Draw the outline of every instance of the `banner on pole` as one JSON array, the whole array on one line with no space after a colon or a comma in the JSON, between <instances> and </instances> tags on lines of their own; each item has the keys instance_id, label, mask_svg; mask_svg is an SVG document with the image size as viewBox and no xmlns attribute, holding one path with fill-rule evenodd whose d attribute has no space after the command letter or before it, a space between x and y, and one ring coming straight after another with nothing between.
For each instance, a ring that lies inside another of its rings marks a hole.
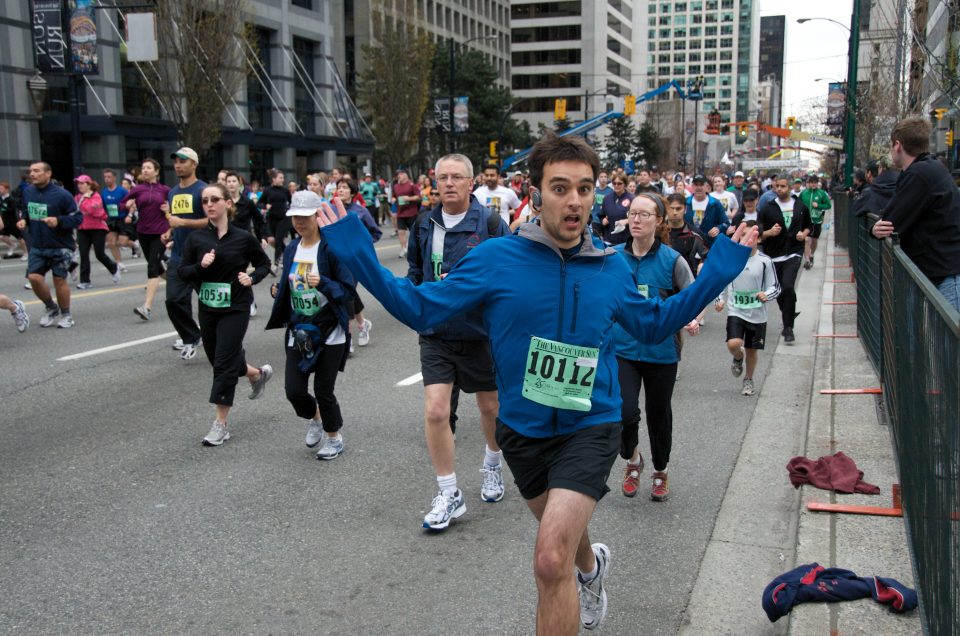
<instances>
[{"instance_id":1,"label":"banner on pole","mask_svg":"<svg viewBox=\"0 0 960 636\"><path fill-rule=\"evenodd\" d=\"M469 122L468 97L464 96L454 98L453 125L455 133L463 133L467 131L469 127Z\"/></svg>"},{"instance_id":2,"label":"banner on pole","mask_svg":"<svg viewBox=\"0 0 960 636\"><path fill-rule=\"evenodd\" d=\"M842 136L845 119L846 103L846 87L844 83L834 82L829 84L827 103L827 125L829 129L830 135L837 137Z\"/></svg>"},{"instance_id":3,"label":"banner on pole","mask_svg":"<svg viewBox=\"0 0 960 636\"><path fill-rule=\"evenodd\" d=\"M447 98L436 98L434 101L434 125L436 130L441 133L451 133L450 100Z\"/></svg>"},{"instance_id":4,"label":"banner on pole","mask_svg":"<svg viewBox=\"0 0 960 636\"><path fill-rule=\"evenodd\" d=\"M127 13L126 18L126 42L127 62L142 62L159 61L159 56L156 23L156 17L154 13Z\"/></svg>"},{"instance_id":5,"label":"banner on pole","mask_svg":"<svg viewBox=\"0 0 960 636\"><path fill-rule=\"evenodd\" d=\"M94 17L94 10L91 4L91 0L70 0L70 69L73 73L89 75L98 73L97 34L97 29Z\"/></svg>"},{"instance_id":6,"label":"banner on pole","mask_svg":"<svg viewBox=\"0 0 960 636\"><path fill-rule=\"evenodd\" d=\"M33 5L32 25L35 57L37 69L41 72L50 73L63 73L67 71L66 64L67 49L64 38L62 19L62 5L60 0L34 0Z\"/></svg>"}]
</instances>

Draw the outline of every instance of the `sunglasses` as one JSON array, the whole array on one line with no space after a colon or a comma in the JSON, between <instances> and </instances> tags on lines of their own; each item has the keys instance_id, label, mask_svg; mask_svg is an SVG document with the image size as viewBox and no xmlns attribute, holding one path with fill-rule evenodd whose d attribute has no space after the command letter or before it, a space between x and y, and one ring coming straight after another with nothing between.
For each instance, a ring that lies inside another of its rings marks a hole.
<instances>
[{"instance_id":1,"label":"sunglasses","mask_svg":"<svg viewBox=\"0 0 960 636\"><path fill-rule=\"evenodd\" d=\"M226 199L219 196L211 196L209 197L202 197L201 201L203 205L212 204L216 204Z\"/></svg>"}]
</instances>

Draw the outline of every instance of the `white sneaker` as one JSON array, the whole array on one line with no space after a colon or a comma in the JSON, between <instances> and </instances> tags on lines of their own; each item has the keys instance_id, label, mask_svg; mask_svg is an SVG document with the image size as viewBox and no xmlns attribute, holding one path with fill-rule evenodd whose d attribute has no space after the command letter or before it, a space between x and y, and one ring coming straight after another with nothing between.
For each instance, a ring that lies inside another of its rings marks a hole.
<instances>
[{"instance_id":1,"label":"white sneaker","mask_svg":"<svg viewBox=\"0 0 960 636\"><path fill-rule=\"evenodd\" d=\"M128 270L124 263L118 261L117 265L118 271L122 273L126 273Z\"/></svg>"},{"instance_id":2,"label":"white sneaker","mask_svg":"<svg viewBox=\"0 0 960 636\"><path fill-rule=\"evenodd\" d=\"M321 440L325 433L324 433L321 422L316 420L310 419L308 422L308 427L305 440L305 443L308 448L314 448Z\"/></svg>"},{"instance_id":3,"label":"white sneaker","mask_svg":"<svg viewBox=\"0 0 960 636\"><path fill-rule=\"evenodd\" d=\"M256 316L258 311L257 306L255 302L251 303L249 314L251 318Z\"/></svg>"},{"instance_id":4,"label":"white sneaker","mask_svg":"<svg viewBox=\"0 0 960 636\"><path fill-rule=\"evenodd\" d=\"M208 446L218 446L230 438L230 434L225 424L215 420L209 432L202 440L203 445Z\"/></svg>"},{"instance_id":5,"label":"white sneaker","mask_svg":"<svg viewBox=\"0 0 960 636\"><path fill-rule=\"evenodd\" d=\"M55 309L47 309L43 317L42 316L39 323L41 327L45 328L53 326L56 319L60 317L60 313L59 308Z\"/></svg>"},{"instance_id":6,"label":"white sneaker","mask_svg":"<svg viewBox=\"0 0 960 636\"><path fill-rule=\"evenodd\" d=\"M135 314L145 321L149 321L150 319L151 310L144 305L142 305L135 308L134 311Z\"/></svg>"},{"instance_id":7,"label":"white sneaker","mask_svg":"<svg viewBox=\"0 0 960 636\"><path fill-rule=\"evenodd\" d=\"M598 573L592 581L585 583L580 581L579 574L576 575L579 589L580 613L580 619L584 629L591 630L598 628L604 619L607 611L607 596L604 586L604 580L609 572L611 557L609 548L604 544L595 542L592 546L598 565Z\"/></svg>"},{"instance_id":8,"label":"white sneaker","mask_svg":"<svg viewBox=\"0 0 960 636\"><path fill-rule=\"evenodd\" d=\"M63 314L57 326L58 328L63 329L71 328L75 326L75 322L71 314Z\"/></svg>"},{"instance_id":9,"label":"white sneaker","mask_svg":"<svg viewBox=\"0 0 960 636\"><path fill-rule=\"evenodd\" d=\"M316 453L317 460L333 460L344 452L344 446L342 436L338 434L334 437L324 434L324 442L320 449Z\"/></svg>"},{"instance_id":10,"label":"white sneaker","mask_svg":"<svg viewBox=\"0 0 960 636\"><path fill-rule=\"evenodd\" d=\"M112 279L114 285L118 285L120 283L122 275L122 272L118 265L118 267L115 273L113 274Z\"/></svg>"},{"instance_id":11,"label":"white sneaker","mask_svg":"<svg viewBox=\"0 0 960 636\"><path fill-rule=\"evenodd\" d=\"M27 262L28 260L28 255L29 254L25 253L20 257L20 261L23 262Z\"/></svg>"},{"instance_id":12,"label":"white sneaker","mask_svg":"<svg viewBox=\"0 0 960 636\"><path fill-rule=\"evenodd\" d=\"M192 359L196 356L198 348L203 345L199 339L195 344L184 344L183 348L180 352L180 358L183 360L188 360Z\"/></svg>"},{"instance_id":13,"label":"white sneaker","mask_svg":"<svg viewBox=\"0 0 960 636\"><path fill-rule=\"evenodd\" d=\"M362 347L368 345L370 338L370 331L372 327L372 322L368 319L365 318L363 324L360 328L358 332L357 344Z\"/></svg>"},{"instance_id":14,"label":"white sneaker","mask_svg":"<svg viewBox=\"0 0 960 636\"><path fill-rule=\"evenodd\" d=\"M26 313L24 304L18 300L13 301L15 308L12 314L15 321L18 332L22 333L29 327L30 321L29 315Z\"/></svg>"},{"instance_id":15,"label":"white sneaker","mask_svg":"<svg viewBox=\"0 0 960 636\"><path fill-rule=\"evenodd\" d=\"M487 465L485 462L480 470L483 475L483 479L481 489L481 497L483 501L490 503L498 502L504 497L504 487L502 473L502 465L498 465L494 467Z\"/></svg>"},{"instance_id":16,"label":"white sneaker","mask_svg":"<svg viewBox=\"0 0 960 636\"><path fill-rule=\"evenodd\" d=\"M260 373L260 377L258 380L251 382L251 392L248 399L255 400L262 396L266 385L273 376L273 370L271 364L265 364L259 369Z\"/></svg>"},{"instance_id":17,"label":"white sneaker","mask_svg":"<svg viewBox=\"0 0 960 636\"><path fill-rule=\"evenodd\" d=\"M466 508L462 492L459 488L451 494L445 494L441 490L433 500L431 511L423 518L423 528L438 531L444 530L449 526L451 521L461 516L466 512Z\"/></svg>"}]
</instances>

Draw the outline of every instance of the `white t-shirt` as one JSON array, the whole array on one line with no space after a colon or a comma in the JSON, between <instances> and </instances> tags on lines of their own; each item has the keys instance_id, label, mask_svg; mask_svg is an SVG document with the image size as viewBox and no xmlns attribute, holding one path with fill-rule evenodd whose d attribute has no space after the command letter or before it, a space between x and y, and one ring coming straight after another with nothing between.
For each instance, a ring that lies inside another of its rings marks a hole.
<instances>
[{"instance_id":1,"label":"white t-shirt","mask_svg":"<svg viewBox=\"0 0 960 636\"><path fill-rule=\"evenodd\" d=\"M310 287L306 279L308 273L319 274L319 269L317 264L319 243L307 248L301 243L296 250L288 279L291 292L291 303L294 310L304 315L311 315L304 312L309 311L316 312L323 309L329 302L325 295L315 288ZM339 323L326 340L326 344L331 345L344 344L346 340L346 335Z\"/></svg>"},{"instance_id":2,"label":"white t-shirt","mask_svg":"<svg viewBox=\"0 0 960 636\"><path fill-rule=\"evenodd\" d=\"M714 192L710 195L717 199L723 206L728 219L731 220L736 214L738 210L738 202L736 196L733 192L725 191Z\"/></svg>"},{"instance_id":3,"label":"white t-shirt","mask_svg":"<svg viewBox=\"0 0 960 636\"><path fill-rule=\"evenodd\" d=\"M481 185L473 193L481 205L499 213L506 223L509 225L511 221L510 212L520 207L521 202L514 191L510 188L499 186L492 190L485 185Z\"/></svg>"},{"instance_id":4,"label":"white t-shirt","mask_svg":"<svg viewBox=\"0 0 960 636\"><path fill-rule=\"evenodd\" d=\"M695 196L691 200L691 204L693 212L693 216L695 225L700 226L703 220L705 213L705 211L709 203L710 195L709 195L702 200L704 201L698 201Z\"/></svg>"},{"instance_id":5,"label":"white t-shirt","mask_svg":"<svg viewBox=\"0 0 960 636\"><path fill-rule=\"evenodd\" d=\"M433 223L431 263L433 268L434 280L440 280L442 272L443 254L444 242L446 231L458 225L465 217L467 212L456 214L449 214L442 210L442 215L444 227L440 227L439 224Z\"/></svg>"}]
</instances>

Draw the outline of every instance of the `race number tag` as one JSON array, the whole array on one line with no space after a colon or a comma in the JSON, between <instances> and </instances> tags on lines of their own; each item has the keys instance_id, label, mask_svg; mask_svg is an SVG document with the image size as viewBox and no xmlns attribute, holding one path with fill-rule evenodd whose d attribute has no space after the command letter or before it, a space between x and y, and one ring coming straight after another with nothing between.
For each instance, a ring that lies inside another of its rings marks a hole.
<instances>
[{"instance_id":1,"label":"race number tag","mask_svg":"<svg viewBox=\"0 0 960 636\"><path fill-rule=\"evenodd\" d=\"M602 205L605 195L603 194L595 194L595 205Z\"/></svg>"},{"instance_id":2,"label":"race number tag","mask_svg":"<svg viewBox=\"0 0 960 636\"><path fill-rule=\"evenodd\" d=\"M178 194L173 196L170 208L172 215L188 215L193 213L193 202L194 198L192 194Z\"/></svg>"},{"instance_id":3,"label":"race number tag","mask_svg":"<svg viewBox=\"0 0 960 636\"><path fill-rule=\"evenodd\" d=\"M441 280L443 259L443 254L435 252L431 254L431 262L433 270L433 275L435 280L437 281Z\"/></svg>"},{"instance_id":4,"label":"race number tag","mask_svg":"<svg viewBox=\"0 0 960 636\"><path fill-rule=\"evenodd\" d=\"M205 282L201 284L199 292L199 301L205 305L212 308L229 308L231 305L231 285L228 283L221 283Z\"/></svg>"},{"instance_id":5,"label":"race number tag","mask_svg":"<svg viewBox=\"0 0 960 636\"><path fill-rule=\"evenodd\" d=\"M735 291L733 294L733 303L736 308L743 309L753 309L761 307L762 303L758 297L758 291Z\"/></svg>"},{"instance_id":6,"label":"race number tag","mask_svg":"<svg viewBox=\"0 0 960 636\"><path fill-rule=\"evenodd\" d=\"M105 206L107 212L108 218L115 218L119 217L119 212L117 204L108 204Z\"/></svg>"},{"instance_id":7,"label":"race number tag","mask_svg":"<svg viewBox=\"0 0 960 636\"><path fill-rule=\"evenodd\" d=\"M527 358L522 393L525 398L549 407L580 411L589 411L599 353L599 349L566 344L532 336Z\"/></svg>"},{"instance_id":8,"label":"race number tag","mask_svg":"<svg viewBox=\"0 0 960 636\"><path fill-rule=\"evenodd\" d=\"M30 220L35 220L37 221L42 220L48 217L48 211L47 204L43 203L31 202L28 205L28 215Z\"/></svg>"},{"instance_id":9,"label":"race number tag","mask_svg":"<svg viewBox=\"0 0 960 636\"><path fill-rule=\"evenodd\" d=\"M291 289L291 300L292 308L298 313L305 316L312 316L318 313L323 307L318 290L314 288L306 288L302 289Z\"/></svg>"},{"instance_id":10,"label":"race number tag","mask_svg":"<svg viewBox=\"0 0 960 636\"><path fill-rule=\"evenodd\" d=\"M640 295L644 298L649 298L649 289L648 285L644 284L638 284L637 289Z\"/></svg>"},{"instance_id":11,"label":"race number tag","mask_svg":"<svg viewBox=\"0 0 960 636\"><path fill-rule=\"evenodd\" d=\"M789 228L792 222L793 214L793 210L789 211L783 211L782 213L784 218L785 224L785 229Z\"/></svg>"}]
</instances>

